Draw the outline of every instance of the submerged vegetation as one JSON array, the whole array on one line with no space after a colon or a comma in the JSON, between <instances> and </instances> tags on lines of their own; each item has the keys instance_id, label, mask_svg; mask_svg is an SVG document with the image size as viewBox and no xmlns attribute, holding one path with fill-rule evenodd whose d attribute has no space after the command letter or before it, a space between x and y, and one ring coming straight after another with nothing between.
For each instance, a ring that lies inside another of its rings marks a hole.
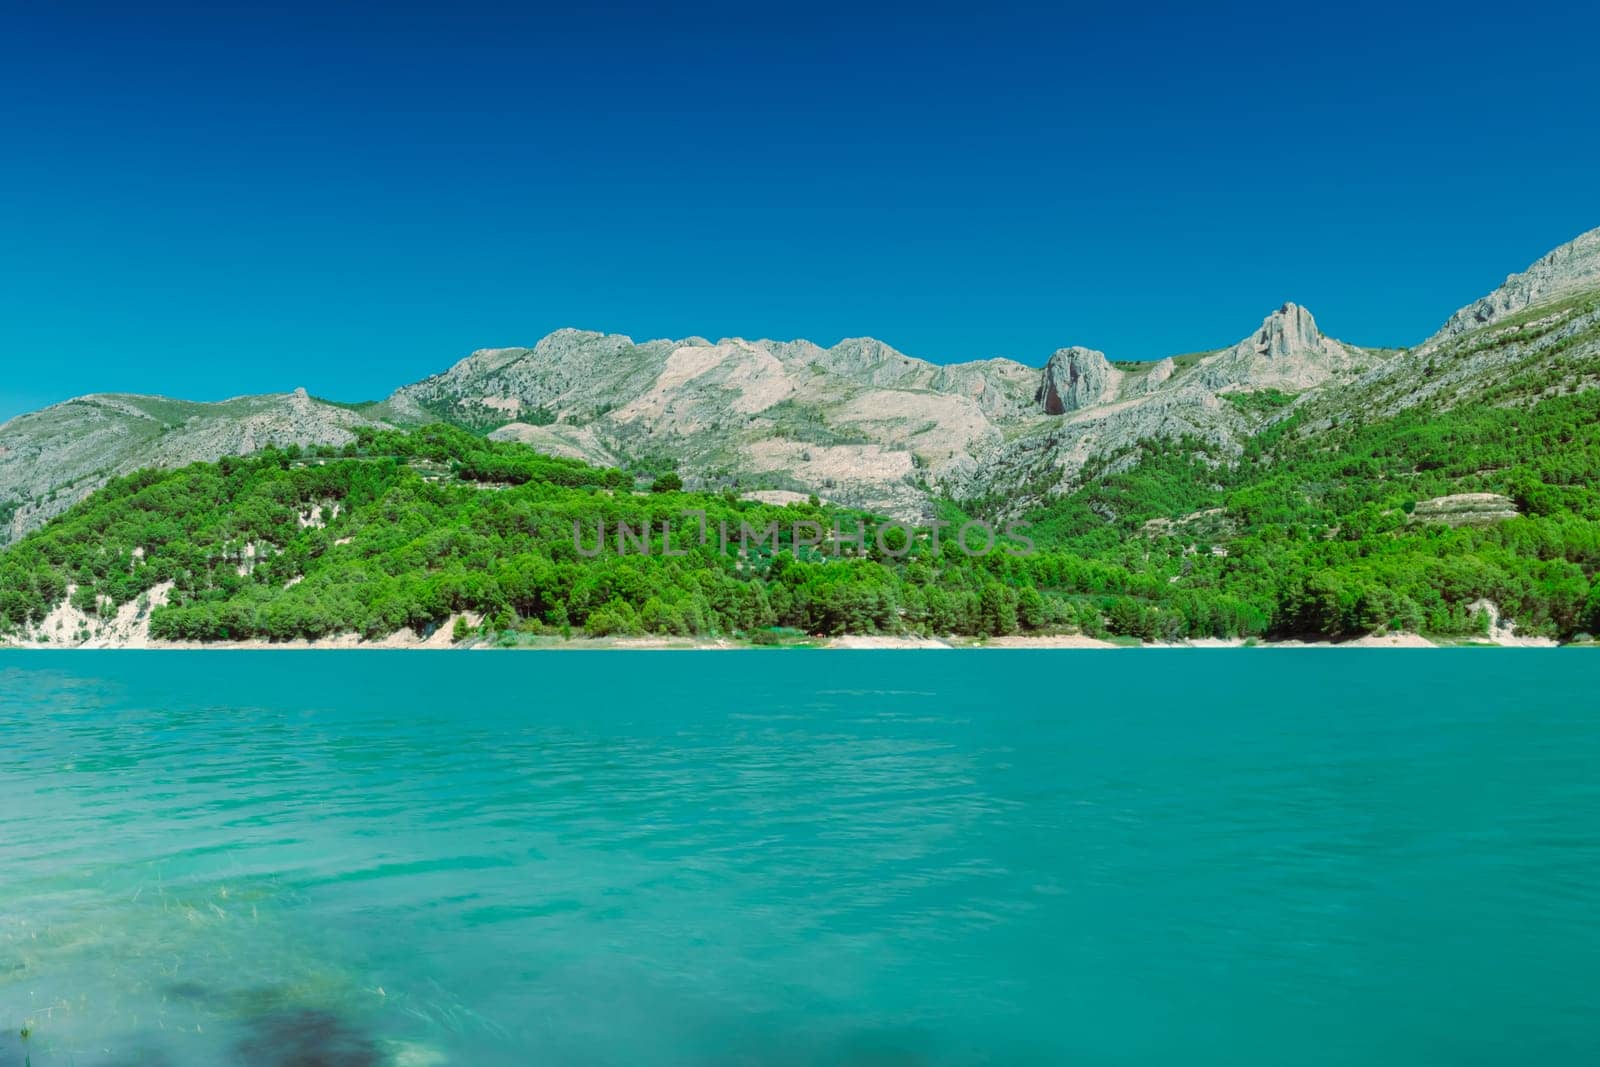
<instances>
[{"instance_id":1,"label":"submerged vegetation","mask_svg":"<svg viewBox=\"0 0 1600 1067\"><path fill-rule=\"evenodd\" d=\"M1406 411L1392 417L1308 433L1293 409L1233 457L1212 456L1199 441L1150 442L1029 517L1037 552L972 556L922 534L886 550L872 540L810 546L789 535L795 521L848 529L870 517L811 501L780 506L685 490L677 476L597 468L439 425L408 432L365 432L346 449L285 450L121 478L0 556L0 629L31 633L63 599L93 620L137 604L156 639L203 641L429 633L448 623L454 636L536 634L763 635L776 626L811 633L1007 634L1022 631L1071 631L1154 640L1194 637L1347 637L1390 629L1467 636L1487 629L1489 601L1525 633L1566 638L1600 626L1600 495L1600 390L1518 406ZM779 524L779 539L730 551L691 539L662 555L661 524L684 525L684 512L703 513L710 527ZM587 554L575 543L574 526L651 525L652 554ZM1423 522L1439 508L1417 506L1457 493L1498 494L1507 510L1492 522ZM1282 394L1256 403L1262 414L1291 402ZM946 504L940 518L959 521L967 516Z\"/></svg>"}]
</instances>

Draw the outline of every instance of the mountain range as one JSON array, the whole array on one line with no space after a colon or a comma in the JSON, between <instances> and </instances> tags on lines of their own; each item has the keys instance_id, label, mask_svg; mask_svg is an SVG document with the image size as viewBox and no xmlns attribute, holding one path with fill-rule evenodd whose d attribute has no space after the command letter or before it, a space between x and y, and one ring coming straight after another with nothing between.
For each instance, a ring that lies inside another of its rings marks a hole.
<instances>
[{"instance_id":1,"label":"mountain range","mask_svg":"<svg viewBox=\"0 0 1600 1067\"><path fill-rule=\"evenodd\" d=\"M1537 380L1544 396L1591 388L1600 347L1600 228L1552 251L1493 291L1457 310L1431 338L1411 348L1366 348L1326 337L1306 308L1287 302L1232 347L1147 361L1119 361L1085 347L1062 347L1040 367L1001 358L941 365L914 358L872 338L848 339L826 349L807 341L687 338L638 342L623 336L563 328L527 348L485 349L378 402L342 405L297 391L204 403L129 394L89 394L0 424L0 546L24 536L121 474L251 453L269 445L348 445L359 431L446 423L546 453L649 475L673 468L691 489L724 490L777 504L815 494L825 501L905 519L924 517L943 498L1000 515L1018 514L1136 464L1146 441L1178 442L1214 463L1237 459L1251 438L1294 414L1295 434L1310 439L1320 430L1424 405L1435 411L1492 399L1510 377Z\"/></svg>"}]
</instances>

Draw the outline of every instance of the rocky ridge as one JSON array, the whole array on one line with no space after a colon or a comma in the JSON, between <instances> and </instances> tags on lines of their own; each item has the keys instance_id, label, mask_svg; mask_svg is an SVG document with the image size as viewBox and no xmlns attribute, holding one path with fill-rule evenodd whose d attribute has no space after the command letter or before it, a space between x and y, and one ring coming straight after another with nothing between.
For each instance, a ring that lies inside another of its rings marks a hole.
<instances>
[{"instance_id":1,"label":"rocky ridge","mask_svg":"<svg viewBox=\"0 0 1600 1067\"><path fill-rule=\"evenodd\" d=\"M1382 417L1415 408L1447 409L1470 403L1517 404L1600 386L1600 232L1598 228L1551 252L1481 300L1458 311L1442 329L1416 348L1396 352L1352 379L1311 392L1301 401L1302 435L1312 435L1351 416Z\"/></svg>"},{"instance_id":2,"label":"rocky ridge","mask_svg":"<svg viewBox=\"0 0 1600 1067\"><path fill-rule=\"evenodd\" d=\"M1192 436L1211 442L1224 457L1261 421L1218 399L1222 394L1268 388L1308 389L1373 364L1376 354L1323 336L1308 311L1287 303L1238 345L1201 356L1141 363L1113 363L1101 352L1077 346L1059 349L1040 370L1006 358L942 365L911 357L873 338L855 338L825 349L810 342L730 339L635 342L626 337L563 329L529 349L478 351L442 375L402 388L374 412L401 422L438 418L492 428L491 435L598 462L644 463L669 456L692 485L745 492L815 492L827 499L909 518L922 516L934 496L983 497L1003 494L1019 505L1068 487L1090 457L1124 451L1150 436Z\"/></svg>"},{"instance_id":3,"label":"rocky ridge","mask_svg":"<svg viewBox=\"0 0 1600 1067\"><path fill-rule=\"evenodd\" d=\"M114 476L145 466L172 466L277 444L343 444L360 426L413 425L442 419L556 454L641 470L675 466L690 486L759 495L807 493L905 518L922 517L935 497L951 496L1014 512L1076 485L1088 463L1105 472L1136 462L1141 440L1189 438L1219 463L1238 453L1246 436L1293 411L1308 435L1345 417L1480 399L1526 379L1545 389L1588 388L1600 377L1600 229L1547 254L1494 292L1456 313L1434 337L1412 350L1371 350L1326 337L1307 309L1289 302L1265 317L1257 330L1228 348L1149 362L1119 362L1082 346L1059 349L1040 369L1006 358L940 365L906 355L874 338L852 338L827 348L805 341L688 338L644 341L575 329L557 330L530 348L486 348L360 412L296 392L204 404L110 393L79 398L0 424L0 544L25 533ZM1267 390L1271 403L1246 402Z\"/></svg>"},{"instance_id":4,"label":"rocky ridge","mask_svg":"<svg viewBox=\"0 0 1600 1067\"><path fill-rule=\"evenodd\" d=\"M1437 346L1464 334L1499 321L1532 306L1549 303L1566 296L1600 288L1600 228L1596 228L1549 252L1520 273L1508 276L1504 284L1492 292L1457 311L1423 347Z\"/></svg>"}]
</instances>

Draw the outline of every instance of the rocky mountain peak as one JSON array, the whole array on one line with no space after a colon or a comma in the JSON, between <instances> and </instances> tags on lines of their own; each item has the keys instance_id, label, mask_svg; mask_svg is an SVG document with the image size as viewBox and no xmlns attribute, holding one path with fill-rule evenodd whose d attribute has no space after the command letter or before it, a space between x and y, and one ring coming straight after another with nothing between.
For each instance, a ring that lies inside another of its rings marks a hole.
<instances>
[{"instance_id":1,"label":"rocky mountain peak","mask_svg":"<svg viewBox=\"0 0 1600 1067\"><path fill-rule=\"evenodd\" d=\"M1435 344L1474 330L1529 307L1587 290L1600 289L1600 228L1595 228L1549 252L1519 274L1510 275L1502 286L1479 300L1458 310L1427 343Z\"/></svg>"},{"instance_id":2,"label":"rocky mountain peak","mask_svg":"<svg viewBox=\"0 0 1600 1067\"><path fill-rule=\"evenodd\" d=\"M1232 388L1275 388L1298 392L1318 385L1336 374L1366 362L1361 351L1322 334L1309 310L1290 301L1268 315L1253 335L1204 359L1195 380L1216 391Z\"/></svg>"},{"instance_id":3,"label":"rocky mountain peak","mask_svg":"<svg viewBox=\"0 0 1600 1067\"><path fill-rule=\"evenodd\" d=\"M1292 358L1319 350L1324 339L1312 315L1307 309L1292 302L1287 302L1266 317L1254 338L1255 354L1268 359Z\"/></svg>"},{"instance_id":4,"label":"rocky mountain peak","mask_svg":"<svg viewBox=\"0 0 1600 1067\"><path fill-rule=\"evenodd\" d=\"M568 343L614 339L630 345L633 341L624 335L608 334L598 331L587 330L573 327L561 327L548 334L537 343L536 347Z\"/></svg>"},{"instance_id":5,"label":"rocky mountain peak","mask_svg":"<svg viewBox=\"0 0 1600 1067\"><path fill-rule=\"evenodd\" d=\"M811 349L809 361L836 375L855 383L880 387L895 387L913 380L922 380L938 369L925 361L908 356L884 342L869 337L845 338L829 349Z\"/></svg>"},{"instance_id":6,"label":"rocky mountain peak","mask_svg":"<svg viewBox=\"0 0 1600 1067\"><path fill-rule=\"evenodd\" d=\"M908 361L912 358L905 355L886 343L870 337L844 338L829 350L834 355L860 366L871 366L884 363Z\"/></svg>"},{"instance_id":7,"label":"rocky mountain peak","mask_svg":"<svg viewBox=\"0 0 1600 1067\"><path fill-rule=\"evenodd\" d=\"M1108 402L1116 398L1123 374L1111 366L1103 352L1076 346L1057 350L1045 364L1035 399L1046 414L1057 415Z\"/></svg>"}]
</instances>

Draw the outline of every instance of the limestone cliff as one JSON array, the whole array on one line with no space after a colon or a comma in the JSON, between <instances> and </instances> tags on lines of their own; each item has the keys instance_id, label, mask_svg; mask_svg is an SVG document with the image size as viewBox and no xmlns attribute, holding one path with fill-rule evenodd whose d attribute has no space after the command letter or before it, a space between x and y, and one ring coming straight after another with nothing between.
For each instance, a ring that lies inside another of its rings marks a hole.
<instances>
[{"instance_id":1,"label":"limestone cliff","mask_svg":"<svg viewBox=\"0 0 1600 1067\"><path fill-rule=\"evenodd\" d=\"M1044 368L1036 399L1045 414L1057 415L1107 403L1117 398L1123 375L1111 366L1102 352L1079 347L1071 347L1057 350L1047 362Z\"/></svg>"}]
</instances>

